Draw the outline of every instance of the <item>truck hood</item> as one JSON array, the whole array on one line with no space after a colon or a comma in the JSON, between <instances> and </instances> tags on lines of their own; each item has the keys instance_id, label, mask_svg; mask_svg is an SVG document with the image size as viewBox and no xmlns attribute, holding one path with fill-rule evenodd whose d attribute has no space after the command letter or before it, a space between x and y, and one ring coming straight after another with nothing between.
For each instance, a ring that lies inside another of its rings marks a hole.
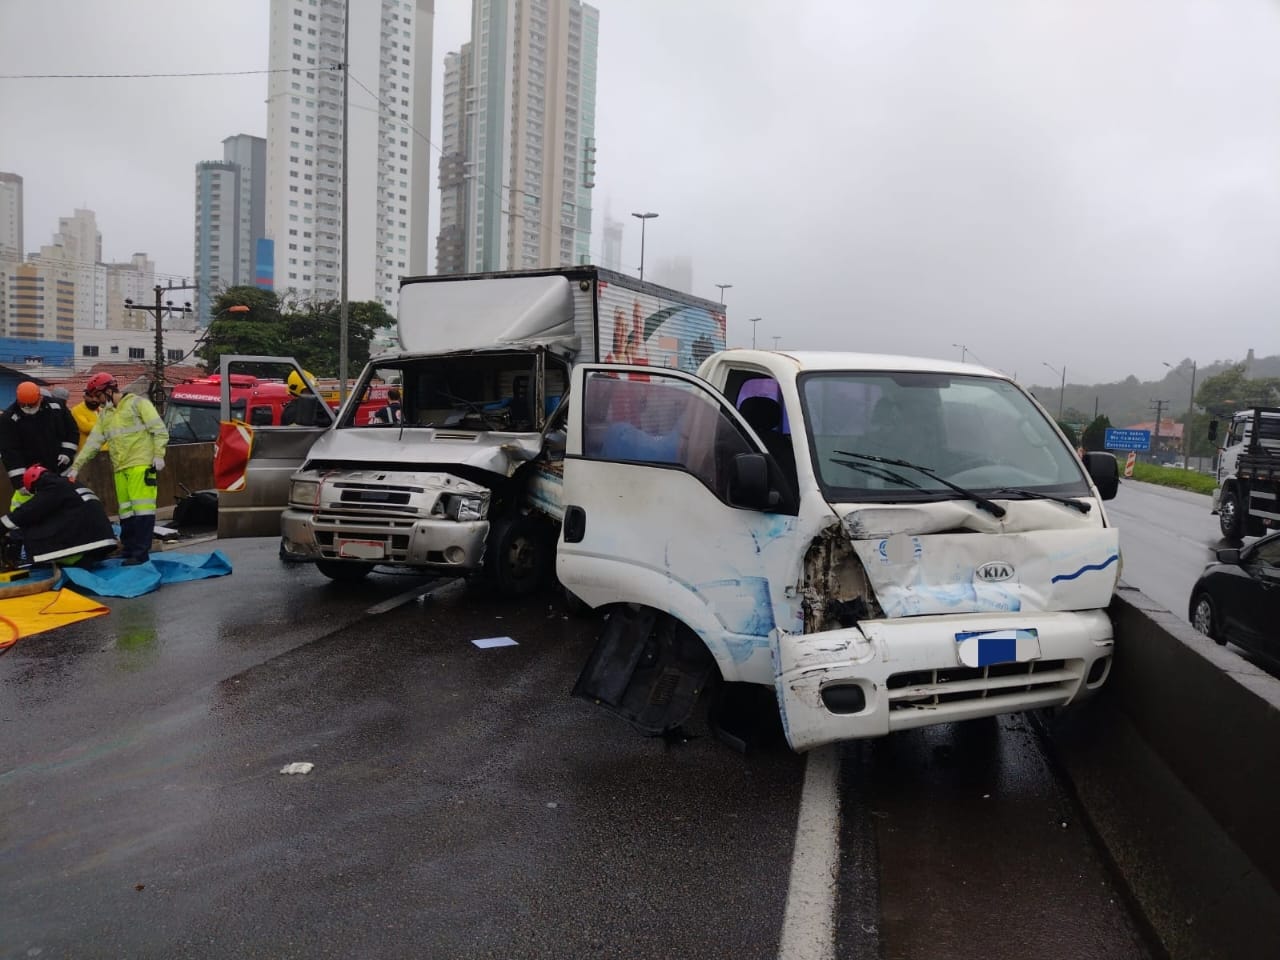
<instances>
[{"instance_id":1,"label":"truck hood","mask_svg":"<svg viewBox=\"0 0 1280 960\"><path fill-rule=\"evenodd\" d=\"M407 353L442 354L463 351L503 350L543 346L571 356L580 349L580 337L575 333L573 296L568 278L560 276L476 279L463 282L429 281L407 283L401 287L397 329L402 350Z\"/></svg>"},{"instance_id":2,"label":"truck hood","mask_svg":"<svg viewBox=\"0 0 1280 960\"><path fill-rule=\"evenodd\" d=\"M455 431L422 427L400 429L347 427L328 431L315 442L308 456L308 463L319 461L356 464L403 464L406 469L415 469L422 465L462 465L510 477L521 464L536 457L542 450L541 434Z\"/></svg>"},{"instance_id":3,"label":"truck hood","mask_svg":"<svg viewBox=\"0 0 1280 960\"><path fill-rule=\"evenodd\" d=\"M886 617L982 612L1059 611L1106 608L1112 598L1121 568L1118 529L1103 526L1098 514L1081 515L1058 504L1042 501L1000 501L1009 511L1001 521L958 500L932 504L835 507Z\"/></svg>"}]
</instances>

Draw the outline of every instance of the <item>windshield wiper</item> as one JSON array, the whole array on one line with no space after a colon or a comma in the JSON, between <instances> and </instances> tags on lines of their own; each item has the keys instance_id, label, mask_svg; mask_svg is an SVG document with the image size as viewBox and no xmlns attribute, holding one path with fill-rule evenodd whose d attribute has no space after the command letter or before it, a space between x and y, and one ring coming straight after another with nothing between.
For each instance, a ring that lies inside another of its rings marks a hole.
<instances>
[{"instance_id":1,"label":"windshield wiper","mask_svg":"<svg viewBox=\"0 0 1280 960\"><path fill-rule=\"evenodd\" d=\"M999 488L996 493L1012 494L1031 499L1039 499L1052 501L1077 510L1083 514L1088 514L1092 508L1091 503L1083 502L1072 499L1021 488Z\"/></svg>"},{"instance_id":2,"label":"windshield wiper","mask_svg":"<svg viewBox=\"0 0 1280 960\"><path fill-rule=\"evenodd\" d=\"M997 518L1002 518L1007 512L1005 508L976 493L951 482L940 476L930 468L908 461L838 450L833 453L872 462L916 470L948 488L960 494Z\"/></svg>"},{"instance_id":3,"label":"windshield wiper","mask_svg":"<svg viewBox=\"0 0 1280 960\"><path fill-rule=\"evenodd\" d=\"M891 470L839 459L831 456L830 461L836 464L871 476L880 479L899 484L903 486L915 489L922 489L919 484Z\"/></svg>"}]
</instances>

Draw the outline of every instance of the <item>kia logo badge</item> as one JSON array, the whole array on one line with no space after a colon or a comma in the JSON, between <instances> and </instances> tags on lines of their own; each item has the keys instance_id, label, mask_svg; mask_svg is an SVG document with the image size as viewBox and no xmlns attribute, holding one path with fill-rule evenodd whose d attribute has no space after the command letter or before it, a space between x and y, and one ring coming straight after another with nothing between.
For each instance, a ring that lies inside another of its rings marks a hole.
<instances>
[{"instance_id":1,"label":"kia logo badge","mask_svg":"<svg viewBox=\"0 0 1280 960\"><path fill-rule=\"evenodd\" d=\"M1010 580L1014 575L1014 568L1012 564L1005 562L989 562L978 568L975 574L976 579L985 582L992 583Z\"/></svg>"}]
</instances>

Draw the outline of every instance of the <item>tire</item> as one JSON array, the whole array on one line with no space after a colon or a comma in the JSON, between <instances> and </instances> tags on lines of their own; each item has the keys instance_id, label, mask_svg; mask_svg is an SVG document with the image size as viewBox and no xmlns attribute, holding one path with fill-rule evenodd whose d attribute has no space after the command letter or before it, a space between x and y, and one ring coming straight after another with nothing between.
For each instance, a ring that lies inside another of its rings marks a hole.
<instances>
[{"instance_id":1,"label":"tire","mask_svg":"<svg viewBox=\"0 0 1280 960\"><path fill-rule=\"evenodd\" d=\"M528 596L542 587L548 580L553 560L552 541L546 524L531 516L520 516L495 522L491 530L485 553L485 567L491 581L501 595L512 597Z\"/></svg>"},{"instance_id":2,"label":"tire","mask_svg":"<svg viewBox=\"0 0 1280 960\"><path fill-rule=\"evenodd\" d=\"M1226 640L1217 635L1217 622L1216 613L1212 599L1207 593L1201 593L1192 599L1191 622L1196 631L1213 640L1219 645L1225 645Z\"/></svg>"},{"instance_id":3,"label":"tire","mask_svg":"<svg viewBox=\"0 0 1280 960\"><path fill-rule=\"evenodd\" d=\"M316 561L316 566L319 572L334 582L343 583L355 583L364 580L373 569L374 564L360 561L321 559Z\"/></svg>"},{"instance_id":4,"label":"tire","mask_svg":"<svg viewBox=\"0 0 1280 960\"><path fill-rule=\"evenodd\" d=\"M1221 497L1219 505L1219 518L1220 528L1223 538L1229 540L1241 540L1244 534L1245 524L1245 509L1242 504L1242 499L1237 489L1233 488L1229 491L1224 491Z\"/></svg>"}]
</instances>

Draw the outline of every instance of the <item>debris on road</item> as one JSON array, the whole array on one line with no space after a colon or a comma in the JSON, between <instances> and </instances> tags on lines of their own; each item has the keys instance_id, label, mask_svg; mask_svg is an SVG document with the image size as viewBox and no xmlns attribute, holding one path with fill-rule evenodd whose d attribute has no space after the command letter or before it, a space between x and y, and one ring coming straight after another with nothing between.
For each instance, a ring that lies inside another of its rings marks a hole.
<instances>
[{"instance_id":1,"label":"debris on road","mask_svg":"<svg viewBox=\"0 0 1280 960\"><path fill-rule=\"evenodd\" d=\"M281 774L308 774L313 769L314 764L310 762L294 762L285 765L280 771Z\"/></svg>"}]
</instances>

